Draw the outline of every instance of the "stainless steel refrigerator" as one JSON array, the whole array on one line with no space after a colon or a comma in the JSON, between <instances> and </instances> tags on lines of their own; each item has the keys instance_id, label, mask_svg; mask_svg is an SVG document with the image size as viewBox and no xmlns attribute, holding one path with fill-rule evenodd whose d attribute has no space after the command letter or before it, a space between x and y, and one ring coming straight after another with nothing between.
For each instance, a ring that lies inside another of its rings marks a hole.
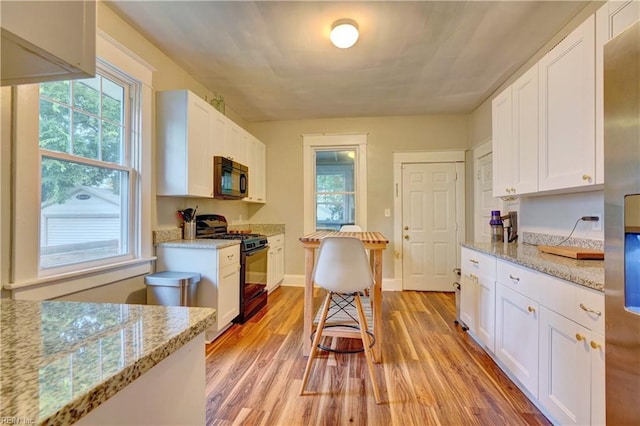
<instances>
[{"instance_id":1,"label":"stainless steel refrigerator","mask_svg":"<svg viewBox=\"0 0 640 426\"><path fill-rule=\"evenodd\" d=\"M605 212L605 297L606 327L605 331L606 347L606 409L607 425L640 425L640 23L636 23L606 45L604 51L604 76Z\"/></svg>"}]
</instances>

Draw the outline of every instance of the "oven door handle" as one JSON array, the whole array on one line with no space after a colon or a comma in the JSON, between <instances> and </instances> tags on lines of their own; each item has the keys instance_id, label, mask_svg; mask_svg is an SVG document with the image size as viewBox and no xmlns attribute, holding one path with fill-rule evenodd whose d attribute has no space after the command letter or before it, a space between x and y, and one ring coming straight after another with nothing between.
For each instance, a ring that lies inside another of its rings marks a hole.
<instances>
[{"instance_id":1,"label":"oven door handle","mask_svg":"<svg viewBox=\"0 0 640 426\"><path fill-rule=\"evenodd\" d=\"M267 251L269 247L269 245L266 245L258 249L247 252L244 254L248 257L261 253L264 251Z\"/></svg>"}]
</instances>

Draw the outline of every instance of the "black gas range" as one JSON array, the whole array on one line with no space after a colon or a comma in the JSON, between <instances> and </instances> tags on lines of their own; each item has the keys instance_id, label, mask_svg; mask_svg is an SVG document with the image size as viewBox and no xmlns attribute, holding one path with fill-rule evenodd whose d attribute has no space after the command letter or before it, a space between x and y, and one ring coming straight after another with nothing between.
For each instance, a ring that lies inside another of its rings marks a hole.
<instances>
[{"instance_id":1,"label":"black gas range","mask_svg":"<svg viewBox=\"0 0 640 426\"><path fill-rule=\"evenodd\" d=\"M266 289L267 277L268 242L267 237L260 234L232 233L228 231L228 223L223 215L205 214L196 216L196 239L227 239L240 240L240 313L234 322L242 324L261 310L267 303L267 293Z\"/></svg>"}]
</instances>

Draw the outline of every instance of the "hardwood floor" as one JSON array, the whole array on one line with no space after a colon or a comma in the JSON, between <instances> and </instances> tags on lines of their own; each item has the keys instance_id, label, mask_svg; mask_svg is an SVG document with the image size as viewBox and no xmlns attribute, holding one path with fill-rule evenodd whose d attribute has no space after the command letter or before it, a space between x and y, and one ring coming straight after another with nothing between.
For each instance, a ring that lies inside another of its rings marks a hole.
<instances>
[{"instance_id":1,"label":"hardwood floor","mask_svg":"<svg viewBox=\"0 0 640 426\"><path fill-rule=\"evenodd\" d=\"M269 295L269 306L243 325L234 325L222 336L207 347L207 425L404 425L465 425L470 424L549 425L548 421L471 338L455 324L455 301L453 293L403 292L385 292L383 297L384 321L384 340L382 344L383 361L375 366L383 404L376 405L367 372L364 354L334 354L325 352L315 361L305 396L298 395L306 360L301 353L303 288L281 287ZM327 339L325 344L341 348L356 347L362 343L354 339L339 339L336 343Z\"/></svg>"}]
</instances>

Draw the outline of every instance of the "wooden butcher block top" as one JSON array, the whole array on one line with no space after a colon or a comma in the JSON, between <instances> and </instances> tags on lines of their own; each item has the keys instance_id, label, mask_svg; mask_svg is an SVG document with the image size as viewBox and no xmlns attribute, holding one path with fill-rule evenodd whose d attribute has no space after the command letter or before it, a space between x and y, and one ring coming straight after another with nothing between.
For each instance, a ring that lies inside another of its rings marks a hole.
<instances>
[{"instance_id":1,"label":"wooden butcher block top","mask_svg":"<svg viewBox=\"0 0 640 426\"><path fill-rule=\"evenodd\" d=\"M318 231L304 236L300 238L300 241L304 243L315 242L320 242L323 238L328 237L340 236L347 237L355 237L360 239L363 243L378 244L387 244L389 242L383 234L379 232L346 232L324 231Z\"/></svg>"},{"instance_id":2,"label":"wooden butcher block top","mask_svg":"<svg viewBox=\"0 0 640 426\"><path fill-rule=\"evenodd\" d=\"M600 260L604 259L604 252L602 251L578 247L568 246L538 246L539 251L546 253L557 255L580 260Z\"/></svg>"}]
</instances>

